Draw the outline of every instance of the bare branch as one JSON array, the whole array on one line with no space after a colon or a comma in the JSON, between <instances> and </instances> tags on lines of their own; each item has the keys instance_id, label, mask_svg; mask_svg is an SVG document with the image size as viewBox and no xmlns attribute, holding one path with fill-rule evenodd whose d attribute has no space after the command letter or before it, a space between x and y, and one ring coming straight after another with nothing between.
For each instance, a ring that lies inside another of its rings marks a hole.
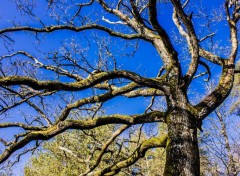
<instances>
[{"instance_id":1,"label":"bare branch","mask_svg":"<svg viewBox=\"0 0 240 176\"><path fill-rule=\"evenodd\" d=\"M199 64L205 67L207 71L208 75L208 77L206 81L205 79L206 82L210 80L211 76L211 72L209 66L204 62L200 60L199 59Z\"/></svg>"},{"instance_id":2,"label":"bare branch","mask_svg":"<svg viewBox=\"0 0 240 176\"><path fill-rule=\"evenodd\" d=\"M105 175L114 175L118 173L124 168L130 166L140 159L140 158L144 157L144 156L148 149L154 148L165 147L168 135L166 134L159 137L153 138L151 138L143 142L133 153L130 157L125 160L119 162L115 164L113 164L113 166L108 167L100 171L96 172L96 175L100 176Z\"/></svg>"},{"instance_id":3,"label":"bare branch","mask_svg":"<svg viewBox=\"0 0 240 176\"><path fill-rule=\"evenodd\" d=\"M187 85L191 82L191 80L195 73L197 69L199 57L199 46L194 27L190 17L186 15L184 11L180 2L181 1L178 1L172 0L172 4L174 5L174 9L177 16L175 17L177 18L179 17L183 22L187 30L187 36L186 33L184 34L187 38L188 42L188 46L190 49L191 54L192 58L189 68L185 76L186 81ZM178 29L181 31L182 29L183 28ZM176 26L181 26L179 25L178 25Z\"/></svg>"},{"instance_id":4,"label":"bare branch","mask_svg":"<svg viewBox=\"0 0 240 176\"><path fill-rule=\"evenodd\" d=\"M222 75L218 84L214 91L203 99L201 102L194 107L197 111L196 110L197 116L197 118L202 119L203 119L209 114L223 102L229 94L231 90L233 85L234 73L234 65L230 64L228 64L227 59L223 67Z\"/></svg>"},{"instance_id":5,"label":"bare branch","mask_svg":"<svg viewBox=\"0 0 240 176\"><path fill-rule=\"evenodd\" d=\"M199 55L204 58L212 62L213 63L217 64L218 65L223 66L224 62L224 58L221 58L221 57L214 54L201 48L199 50Z\"/></svg>"},{"instance_id":6,"label":"bare branch","mask_svg":"<svg viewBox=\"0 0 240 176\"><path fill-rule=\"evenodd\" d=\"M124 125L112 134L111 138L108 139L106 143L103 144L105 145L103 145L99 154L94 164L83 174L82 175L82 176L86 176L91 172L98 166L101 161L102 156L103 156L106 151L108 147L116 138L117 137L128 128L130 127L128 125Z\"/></svg>"},{"instance_id":7,"label":"bare branch","mask_svg":"<svg viewBox=\"0 0 240 176\"><path fill-rule=\"evenodd\" d=\"M212 33L210 34L209 34L199 40L199 42L201 42L209 38L214 36L215 34L216 33Z\"/></svg>"},{"instance_id":8,"label":"bare branch","mask_svg":"<svg viewBox=\"0 0 240 176\"><path fill-rule=\"evenodd\" d=\"M166 89L163 87L167 84L166 82L160 79L156 79L144 78L133 72L116 70L116 71L107 72L103 72L95 74L92 75L85 79L84 80L72 83L63 83L56 81L39 81L35 79L27 77L21 76L12 76L4 77L0 76L0 83L7 86L12 85L27 85L37 90L47 89L48 90L66 90L64 91L83 90L92 87L102 82L110 79L119 78L124 78L129 79L139 84L140 84L154 88Z\"/></svg>"},{"instance_id":9,"label":"bare branch","mask_svg":"<svg viewBox=\"0 0 240 176\"><path fill-rule=\"evenodd\" d=\"M26 26L21 27L17 27L7 28L0 30L0 34L5 34L10 32L25 31L40 33L49 33L54 31L65 30L69 30L77 32L80 32L86 30L90 30L95 29L107 32L109 35L122 38L125 39L136 39L138 38L143 39L142 35L140 34L125 34L118 32L112 30L106 27L100 25L94 24L90 24L88 25L87 25L79 27L64 25L44 27L45 28L37 28Z\"/></svg>"}]
</instances>

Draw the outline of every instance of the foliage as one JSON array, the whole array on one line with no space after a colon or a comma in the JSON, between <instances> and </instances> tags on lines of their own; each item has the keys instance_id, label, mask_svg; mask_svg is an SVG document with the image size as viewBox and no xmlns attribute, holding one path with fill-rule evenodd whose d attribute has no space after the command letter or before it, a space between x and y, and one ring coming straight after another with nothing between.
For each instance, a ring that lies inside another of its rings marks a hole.
<instances>
[{"instance_id":1,"label":"foliage","mask_svg":"<svg viewBox=\"0 0 240 176\"><path fill-rule=\"evenodd\" d=\"M101 148L111 136L116 127L110 126L104 126L106 127L83 132L74 130L60 135L55 138L51 141L44 143L43 147L31 160L25 168L25 175L28 176L34 175L38 176L43 175L49 176L64 175L74 176L83 173L96 162L97 158L99 155ZM136 147L145 140L148 138L142 131L141 137L133 133L133 130L137 130L131 128L129 132L133 135L124 134L116 139L107 149L103 157L99 166L100 169L120 161L128 156L128 153L133 153ZM157 175L163 175L165 153L163 149L157 148L156 149L150 150L135 164L130 167L131 168L123 169L118 175L131 175L133 174L149 176L154 174Z\"/></svg>"}]
</instances>

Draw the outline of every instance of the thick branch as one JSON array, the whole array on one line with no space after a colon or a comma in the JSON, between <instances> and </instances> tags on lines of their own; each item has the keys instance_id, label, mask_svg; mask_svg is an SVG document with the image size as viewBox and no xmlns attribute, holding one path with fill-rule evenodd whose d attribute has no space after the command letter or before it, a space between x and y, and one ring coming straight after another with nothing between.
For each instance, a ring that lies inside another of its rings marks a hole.
<instances>
[{"instance_id":1,"label":"thick branch","mask_svg":"<svg viewBox=\"0 0 240 176\"><path fill-rule=\"evenodd\" d=\"M104 26L99 25L95 24L89 24L84 26L78 27L68 25L64 25L52 26L41 28L36 28L27 26L17 27L8 28L0 30L0 34L4 34L10 32L23 31L27 31L39 33L49 33L54 31L65 30L69 30L77 32L80 32L86 30L90 30L95 29L103 31L108 33L109 35L122 38L125 39L132 39L143 38L142 35L138 34L125 34L118 32L112 30Z\"/></svg>"},{"instance_id":2,"label":"thick branch","mask_svg":"<svg viewBox=\"0 0 240 176\"><path fill-rule=\"evenodd\" d=\"M117 9L113 9L108 6L103 0L99 0L100 5L105 9L105 11L114 15L121 19L123 21L130 27L135 31L137 31L138 35L142 36L139 38L145 37L142 32L142 28L139 24L139 23L135 18L131 19L128 15L124 14L119 10Z\"/></svg>"},{"instance_id":3,"label":"thick branch","mask_svg":"<svg viewBox=\"0 0 240 176\"><path fill-rule=\"evenodd\" d=\"M133 14L137 22L140 23L140 24L145 26L142 18L141 17L136 5L135 4L134 0L130 0L130 4L131 4L133 10Z\"/></svg>"},{"instance_id":4,"label":"thick branch","mask_svg":"<svg viewBox=\"0 0 240 176\"><path fill-rule=\"evenodd\" d=\"M81 129L79 130L92 129L101 126L109 124L126 124L131 125L143 123L162 122L166 121L165 120L166 113L157 111L138 115L117 115L119 114L102 117L100 117L90 120L68 120L59 122L48 128L44 130L38 131L33 131L28 133L20 140L14 143L7 148L5 150L1 155L0 158L0 163L2 163L8 159L11 155L14 152L22 148L34 140L47 140L68 129Z\"/></svg>"},{"instance_id":5,"label":"thick branch","mask_svg":"<svg viewBox=\"0 0 240 176\"><path fill-rule=\"evenodd\" d=\"M206 97L205 97L203 101L202 101L197 105L195 107L197 111L197 118L202 119L203 119L215 109L226 99L229 94L231 90L233 85L234 75L234 65L232 64L228 64L228 63L227 59L223 68L222 75L221 77L218 85L213 92Z\"/></svg>"},{"instance_id":6,"label":"thick branch","mask_svg":"<svg viewBox=\"0 0 240 176\"><path fill-rule=\"evenodd\" d=\"M71 83L64 83L56 81L39 81L35 79L29 77L19 76L9 76L5 77L1 76L0 79L0 84L7 86L14 85L26 85L32 87L33 89L40 90L46 89L49 90L58 90L73 91L77 91L86 89L94 86L104 81L116 78L124 78L129 79L141 85L142 85L163 90L164 88L163 82L162 82L158 79L145 78L133 72L116 70L117 71L106 72L102 72L92 75L85 79L77 82Z\"/></svg>"},{"instance_id":7,"label":"thick branch","mask_svg":"<svg viewBox=\"0 0 240 176\"><path fill-rule=\"evenodd\" d=\"M212 63L216 63L215 64L223 66L224 62L224 59L219 56L216 55L212 53L201 48L199 50L199 55L204 58L212 62Z\"/></svg>"},{"instance_id":8,"label":"thick branch","mask_svg":"<svg viewBox=\"0 0 240 176\"><path fill-rule=\"evenodd\" d=\"M166 70L170 71L169 67L171 67L172 70L172 66L176 67L179 71L179 66L177 61L177 57L178 53L177 52L174 48L167 33L166 32L159 23L157 17L157 9L156 5L157 1L155 0L150 0L149 3L149 19L153 27L157 32L159 36L160 37L155 37L154 44L158 50L159 53L164 61ZM159 40L156 40L157 39Z\"/></svg>"},{"instance_id":9,"label":"thick branch","mask_svg":"<svg viewBox=\"0 0 240 176\"><path fill-rule=\"evenodd\" d=\"M188 46L189 46L192 58L190 65L185 77L188 85L190 83L193 77L196 72L198 66L199 52L199 46L194 27L190 17L186 15L184 11L180 2L181 1L173 0L172 1L173 6L174 4L174 13L176 13L175 18L176 21L178 17L180 17L184 24L187 30L187 33L184 33L182 27L178 27L182 25L181 24L177 24L177 26L181 32L187 38L188 42Z\"/></svg>"},{"instance_id":10,"label":"thick branch","mask_svg":"<svg viewBox=\"0 0 240 176\"><path fill-rule=\"evenodd\" d=\"M128 167L132 165L136 162L141 158L145 156L145 154L149 149L154 148L165 147L168 135L166 134L159 137L150 138L150 139L144 141L133 153L130 157L125 160L119 162L110 167L106 168L99 172L95 174L101 176L105 175L110 176L110 175L114 175L120 172L121 170L122 169Z\"/></svg>"}]
</instances>

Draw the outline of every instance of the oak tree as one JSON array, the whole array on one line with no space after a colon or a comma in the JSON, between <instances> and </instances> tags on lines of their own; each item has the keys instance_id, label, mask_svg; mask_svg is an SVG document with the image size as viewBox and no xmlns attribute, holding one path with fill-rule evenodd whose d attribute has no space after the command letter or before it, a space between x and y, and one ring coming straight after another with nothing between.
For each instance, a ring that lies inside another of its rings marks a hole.
<instances>
[{"instance_id":1,"label":"oak tree","mask_svg":"<svg viewBox=\"0 0 240 176\"><path fill-rule=\"evenodd\" d=\"M234 70L237 56L240 11L239 0L224 0L211 4L204 1L188 0L184 1L176 0L167 1L147 0L116 0L112 1L102 0L91 0L86 2L70 0L55 0L48 2L27 1L15 0L15 4L22 18L9 16L9 23L2 26L0 30L1 43L5 48L0 59L1 64L0 77L1 94L0 101L1 122L0 128L7 131L1 133L1 148L0 163L11 162L10 156L18 153L17 160L25 153L32 151L41 143L71 129L85 131L112 124L124 126L119 127L120 131L135 125L150 123L165 123L168 129L166 133L160 133L138 144L136 148L131 154L104 167L98 167L101 160L87 169L85 175L114 175L138 161L151 148L166 148L166 158L164 175L200 175L200 165L197 129L201 129L202 121L228 97L233 85L234 77L239 71ZM151 97L150 105L140 111L135 108L134 104L128 108L137 110L136 114L130 113L118 113L123 105L121 103L108 113L103 113L102 109L107 108L115 100L120 100L122 96L127 100L140 97ZM201 93L201 84L197 84L196 79L204 81L208 74L207 81L216 70L213 66L222 71L217 86L199 102L193 103L194 96L188 93L195 86ZM153 71L158 67L159 71L154 74L140 72L135 64L131 66L129 60L124 62L126 58L135 57L140 50L144 51L137 56L144 56L146 69ZM47 44L49 38L55 38L57 33L59 38L70 36L74 33L83 34L79 41L74 39L66 40L62 45L51 43ZM166 104L166 108L157 108L154 104L162 98ZM144 54L149 48L154 49L155 53ZM34 47L26 46L29 39ZM54 46L59 46L59 50L52 50ZM205 5L205 14L200 10ZM111 138L119 133L117 129ZM24 44L13 45L19 41ZM224 48L230 49L224 52Z\"/></svg>"}]
</instances>

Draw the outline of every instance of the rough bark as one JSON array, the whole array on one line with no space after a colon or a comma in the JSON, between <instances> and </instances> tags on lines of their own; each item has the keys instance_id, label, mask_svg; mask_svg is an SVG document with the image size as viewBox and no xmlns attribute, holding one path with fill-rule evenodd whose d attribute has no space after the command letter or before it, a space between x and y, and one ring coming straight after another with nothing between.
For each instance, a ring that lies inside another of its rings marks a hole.
<instances>
[{"instance_id":1,"label":"rough bark","mask_svg":"<svg viewBox=\"0 0 240 176\"><path fill-rule=\"evenodd\" d=\"M169 115L167 119L168 129L168 139L166 149L166 163L165 167L164 176L176 175L181 176L196 176L200 175L200 165L198 145L197 134L197 126L196 121L192 115L188 111L181 109L175 108Z\"/></svg>"}]
</instances>

